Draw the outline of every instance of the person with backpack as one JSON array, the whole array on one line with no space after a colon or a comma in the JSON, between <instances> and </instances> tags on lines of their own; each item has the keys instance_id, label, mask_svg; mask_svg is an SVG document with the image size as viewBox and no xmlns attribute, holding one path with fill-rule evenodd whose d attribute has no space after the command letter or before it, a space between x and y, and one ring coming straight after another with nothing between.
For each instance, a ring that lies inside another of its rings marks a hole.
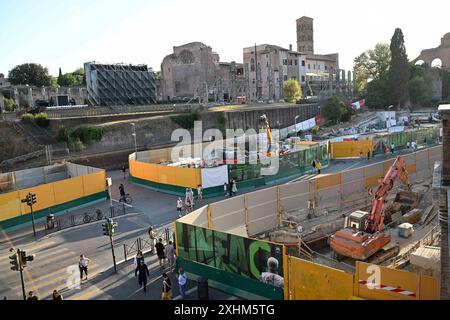
<instances>
[{"instance_id":1,"label":"person with backpack","mask_svg":"<svg viewBox=\"0 0 450 320\"><path fill-rule=\"evenodd\" d=\"M158 258L161 271L163 269L166 257L165 254L165 247L163 243L162 242L162 238L160 238L159 237L158 242L155 246L157 253Z\"/></svg>"},{"instance_id":2,"label":"person with backpack","mask_svg":"<svg viewBox=\"0 0 450 320\"><path fill-rule=\"evenodd\" d=\"M171 284L171 280L170 279L166 273L163 273L162 294L162 300L171 300L172 298Z\"/></svg>"}]
</instances>

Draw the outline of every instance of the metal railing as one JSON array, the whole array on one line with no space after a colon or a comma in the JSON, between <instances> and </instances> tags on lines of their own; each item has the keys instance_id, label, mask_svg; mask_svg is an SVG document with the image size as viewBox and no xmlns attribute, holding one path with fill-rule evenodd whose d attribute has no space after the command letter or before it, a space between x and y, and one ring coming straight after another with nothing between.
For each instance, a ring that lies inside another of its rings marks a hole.
<instances>
[{"instance_id":1,"label":"metal railing","mask_svg":"<svg viewBox=\"0 0 450 320\"><path fill-rule=\"evenodd\" d=\"M87 224L103 220L107 218L112 218L120 216L126 215L128 207L123 204L116 204L109 208L107 207L91 209L82 213L71 214L67 211L65 215L53 220L44 222L45 234L73 227L80 225Z\"/></svg>"},{"instance_id":2,"label":"metal railing","mask_svg":"<svg viewBox=\"0 0 450 320\"><path fill-rule=\"evenodd\" d=\"M154 246L156 242L159 238L163 239L163 244L167 245L169 241L173 241L174 233L173 228L160 228L155 231L156 236L152 240L148 235L144 235L138 238L132 242L122 244L123 248L124 260L127 261L136 255L138 251L142 251L142 252L154 250Z\"/></svg>"}]
</instances>

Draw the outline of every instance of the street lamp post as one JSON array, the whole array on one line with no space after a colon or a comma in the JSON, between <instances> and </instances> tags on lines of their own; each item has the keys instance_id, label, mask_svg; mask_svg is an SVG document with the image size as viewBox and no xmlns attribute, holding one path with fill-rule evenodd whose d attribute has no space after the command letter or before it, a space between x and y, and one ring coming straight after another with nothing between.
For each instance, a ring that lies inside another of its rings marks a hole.
<instances>
[{"instance_id":1,"label":"street lamp post","mask_svg":"<svg viewBox=\"0 0 450 320\"><path fill-rule=\"evenodd\" d=\"M131 123L132 129L133 131L132 135L134 138L135 153L136 159L137 161L137 143L136 130L135 123Z\"/></svg>"}]
</instances>

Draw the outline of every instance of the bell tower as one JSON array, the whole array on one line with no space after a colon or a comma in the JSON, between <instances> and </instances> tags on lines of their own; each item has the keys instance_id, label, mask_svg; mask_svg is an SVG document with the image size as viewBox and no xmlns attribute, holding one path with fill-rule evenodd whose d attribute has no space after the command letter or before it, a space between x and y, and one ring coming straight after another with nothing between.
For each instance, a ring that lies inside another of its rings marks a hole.
<instances>
[{"instance_id":1,"label":"bell tower","mask_svg":"<svg viewBox=\"0 0 450 320\"><path fill-rule=\"evenodd\" d=\"M308 54L314 54L314 38L313 23L313 19L305 16L303 16L296 21L297 31L297 51Z\"/></svg>"}]
</instances>

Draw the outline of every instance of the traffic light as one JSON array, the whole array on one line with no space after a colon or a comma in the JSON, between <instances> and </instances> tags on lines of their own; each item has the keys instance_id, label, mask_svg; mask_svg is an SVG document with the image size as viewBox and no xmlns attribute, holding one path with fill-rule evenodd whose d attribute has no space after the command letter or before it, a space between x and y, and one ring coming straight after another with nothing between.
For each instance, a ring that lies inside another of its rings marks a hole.
<instances>
[{"instance_id":1,"label":"traffic light","mask_svg":"<svg viewBox=\"0 0 450 320\"><path fill-rule=\"evenodd\" d=\"M37 200L36 194L32 193L30 193L31 199L32 204L34 204L38 201Z\"/></svg>"},{"instance_id":2,"label":"traffic light","mask_svg":"<svg viewBox=\"0 0 450 320\"><path fill-rule=\"evenodd\" d=\"M10 261L11 259L10 264L12 265L11 270L15 271L19 271L19 261L18 256L15 252L12 256L9 256Z\"/></svg>"},{"instance_id":3,"label":"traffic light","mask_svg":"<svg viewBox=\"0 0 450 320\"><path fill-rule=\"evenodd\" d=\"M102 225L103 234L109 236L109 227L108 222L104 223Z\"/></svg>"},{"instance_id":4,"label":"traffic light","mask_svg":"<svg viewBox=\"0 0 450 320\"><path fill-rule=\"evenodd\" d=\"M20 251L20 260L22 267L26 267L28 261L33 261L35 257L35 255L31 255L27 256L26 252L21 250Z\"/></svg>"}]
</instances>

